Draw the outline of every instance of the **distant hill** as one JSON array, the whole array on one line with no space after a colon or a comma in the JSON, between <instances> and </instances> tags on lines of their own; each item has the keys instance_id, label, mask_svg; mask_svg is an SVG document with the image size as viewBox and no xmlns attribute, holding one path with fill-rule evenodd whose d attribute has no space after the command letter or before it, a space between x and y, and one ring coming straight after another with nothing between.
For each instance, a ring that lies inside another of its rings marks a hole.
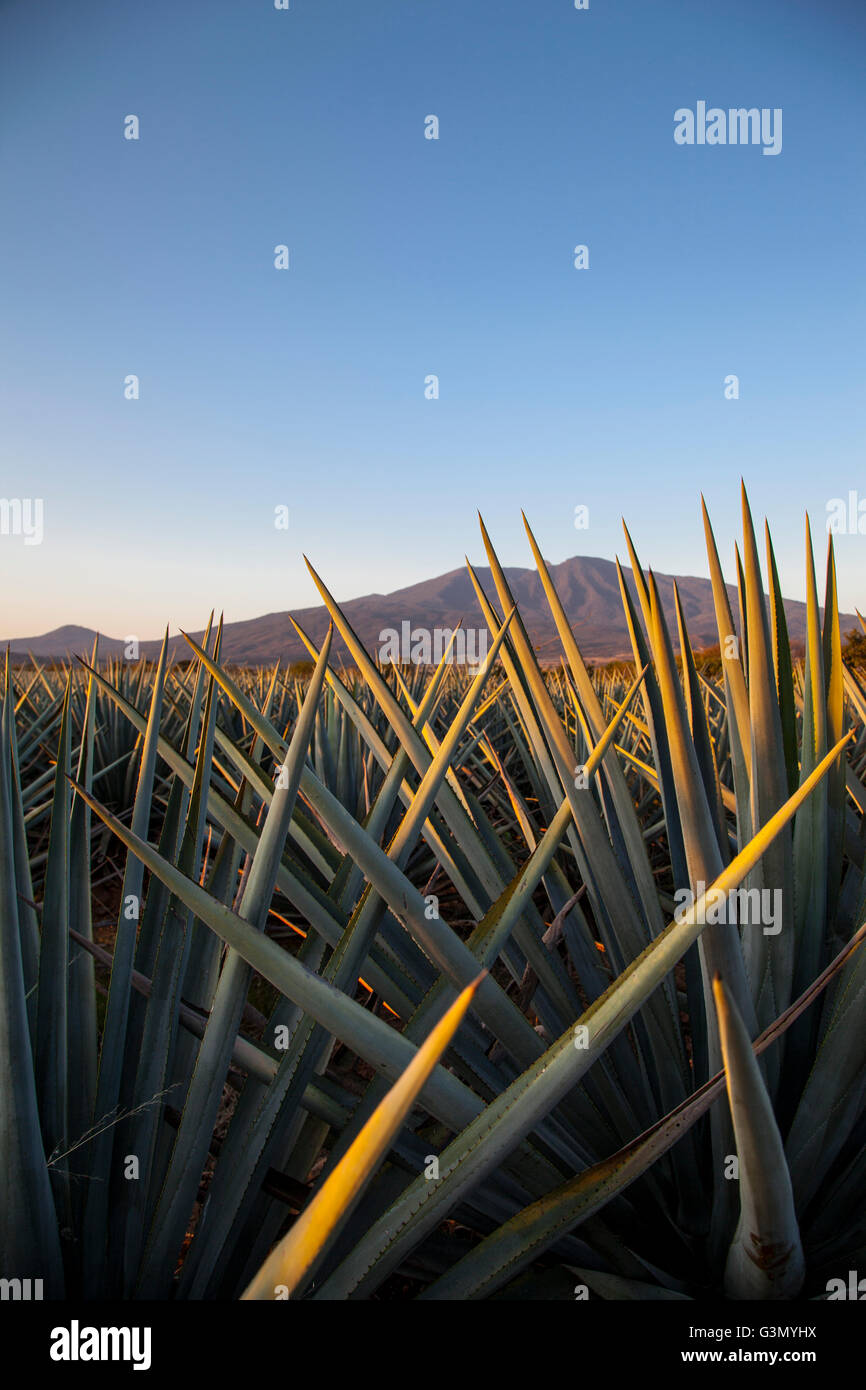
<instances>
[{"instance_id":1,"label":"distant hill","mask_svg":"<svg viewBox=\"0 0 866 1390\"><path fill-rule=\"evenodd\" d=\"M376 652L382 629L400 629L405 620L415 629L454 628L462 618L465 627L486 630L467 570L459 569L388 594L372 594L340 604L367 649ZM587 659L600 661L631 654L615 564L605 559L577 556L549 568L582 653ZM287 611L225 625L223 636L223 660L254 665L305 660L309 655L294 631ZM696 650L719 643L709 579L655 574L664 607L675 638L673 584L678 587L691 643ZM532 642L542 660L558 660L560 652L559 642L539 577L536 570L512 567L504 570ZM65 625L40 636L12 639L9 645L14 656L48 659L91 654L95 632L83 626ZM292 615L318 646L327 630L328 616L323 605L297 610ZM792 644L801 646L806 636L806 606L801 601L785 600L785 613ZM122 655L123 641L100 636L101 655ZM489 568L477 569L479 579L499 611ZM170 639L170 651L179 660L190 651L182 636ZM159 651L160 641L141 641L141 654L153 658ZM858 625L855 615L842 614L842 631ZM736 589L728 589L735 620L738 612ZM334 653L340 659L348 655L341 642L335 640ZM627 585L634 595L632 571L624 570Z\"/></svg>"}]
</instances>

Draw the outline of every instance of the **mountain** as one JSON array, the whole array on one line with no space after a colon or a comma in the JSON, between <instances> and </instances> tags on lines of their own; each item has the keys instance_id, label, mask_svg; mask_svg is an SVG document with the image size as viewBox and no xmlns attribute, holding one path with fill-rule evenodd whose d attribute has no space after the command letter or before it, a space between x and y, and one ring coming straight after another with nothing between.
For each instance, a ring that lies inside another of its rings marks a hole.
<instances>
[{"instance_id":1,"label":"mountain","mask_svg":"<svg viewBox=\"0 0 866 1390\"><path fill-rule=\"evenodd\" d=\"M459 569L388 594L372 594L344 602L342 609L369 651L378 650L383 629L400 630L405 621L414 629L454 628L462 618L465 628L487 632L467 570ZM578 556L550 566L550 573L585 658L597 661L631 654L615 564L609 560ZM223 659L233 663L267 664L279 657L285 663L308 659L308 653L294 631L287 611L225 625L223 637ZM719 643L711 587L708 579L655 574L672 634L676 632L672 585L677 584L691 643L696 650ZM540 660L558 660L560 647L538 573L533 569L511 567L504 571ZM42 659L91 654L95 632L85 627L67 625L37 637L12 639L8 645L19 660L30 654ZM292 615L318 647L327 629L328 615L323 605L294 611ZM802 645L806 632L806 604L786 599L785 610L792 645ZM123 655L124 641L100 636L101 655ZM489 569L478 568L478 579L500 611ZM177 660L190 651L182 636L170 639L170 651ZM141 654L153 658L159 651L158 639L140 642ZM853 615L842 614L842 633L858 623ZM728 587L733 614L739 613L736 589ZM340 659L348 656L344 645L335 639L333 651ZM633 572L624 570L625 581L634 596ZM475 650L484 650L483 639L477 636ZM202 632L191 634L200 641Z\"/></svg>"}]
</instances>

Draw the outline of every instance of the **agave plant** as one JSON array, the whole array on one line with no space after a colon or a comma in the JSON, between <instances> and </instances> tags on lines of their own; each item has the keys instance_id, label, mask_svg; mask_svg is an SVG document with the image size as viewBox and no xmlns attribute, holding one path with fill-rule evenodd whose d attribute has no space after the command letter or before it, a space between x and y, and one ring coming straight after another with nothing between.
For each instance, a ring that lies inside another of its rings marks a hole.
<instances>
[{"instance_id":1,"label":"agave plant","mask_svg":"<svg viewBox=\"0 0 866 1390\"><path fill-rule=\"evenodd\" d=\"M499 1297L716 1299L821 1297L864 1258L866 897L866 685L842 659L832 545L821 616L807 528L807 642L802 662L791 654L770 534L766 532L766 593L746 493L736 589L726 587L708 516L704 518L719 637L719 673L693 653L678 593L668 609L625 532L632 570L619 573L634 662L590 672L528 523L527 537L562 645L560 666L541 669L483 523L489 575L469 571L493 642L481 667L384 668L367 652L317 573L310 569L333 625L320 649L298 628L315 665L309 673L228 668L220 657L221 627L188 644L189 663L104 664L95 653L72 668L6 667L0 747L0 1156L7 1179L0 1203L0 1245L9 1277L40 1278L49 1297L350 1299L388 1295L432 1300ZM111 942L94 940L95 865L117 876ZM350 654L345 670L331 663L332 633Z\"/></svg>"}]
</instances>

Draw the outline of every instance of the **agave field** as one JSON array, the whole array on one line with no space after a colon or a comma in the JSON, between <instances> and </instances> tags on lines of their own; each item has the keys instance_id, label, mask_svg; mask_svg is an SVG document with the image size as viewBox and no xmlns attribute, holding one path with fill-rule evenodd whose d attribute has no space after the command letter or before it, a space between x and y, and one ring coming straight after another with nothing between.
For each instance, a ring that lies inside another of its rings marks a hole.
<instances>
[{"instance_id":1,"label":"agave field","mask_svg":"<svg viewBox=\"0 0 866 1390\"><path fill-rule=\"evenodd\" d=\"M491 642L482 666L385 667L363 648L323 582L313 574L333 627L305 670L232 668L221 661L219 624L179 662L103 662L97 649L68 666L6 663L0 756L0 1275L42 1280L47 1299L825 1299L866 1263L866 816L866 676L843 661L831 547L820 598L808 528L805 559L808 636L802 659L790 649L769 530L758 545L745 495L733 614L708 516L704 518L719 634L719 664L696 661L681 608L671 625L627 535L634 586L620 578L634 661L590 671L527 525L527 536L561 640L562 663L541 670L485 530L490 592L472 575ZM352 657L338 668L330 653L337 633Z\"/></svg>"}]
</instances>

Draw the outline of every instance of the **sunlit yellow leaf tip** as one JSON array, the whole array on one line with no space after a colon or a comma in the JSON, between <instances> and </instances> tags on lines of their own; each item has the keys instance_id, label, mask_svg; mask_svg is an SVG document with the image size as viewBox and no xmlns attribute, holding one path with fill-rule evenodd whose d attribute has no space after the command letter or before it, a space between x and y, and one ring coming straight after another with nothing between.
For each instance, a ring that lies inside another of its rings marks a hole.
<instances>
[{"instance_id":1,"label":"sunlit yellow leaf tip","mask_svg":"<svg viewBox=\"0 0 866 1390\"><path fill-rule=\"evenodd\" d=\"M405 1117L458 1029L486 972L482 972L460 994L418 1050L416 1055L369 1119L320 1189L287 1234L271 1253L242 1296L246 1300L287 1299L309 1276L370 1180L399 1130Z\"/></svg>"}]
</instances>

